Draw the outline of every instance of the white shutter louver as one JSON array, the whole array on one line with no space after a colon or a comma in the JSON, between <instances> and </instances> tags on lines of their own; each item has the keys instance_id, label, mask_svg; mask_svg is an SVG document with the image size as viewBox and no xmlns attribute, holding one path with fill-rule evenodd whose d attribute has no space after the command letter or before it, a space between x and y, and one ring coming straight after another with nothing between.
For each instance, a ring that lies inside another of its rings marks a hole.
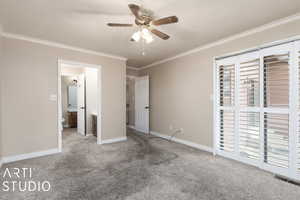
<instances>
[{"instance_id":1,"label":"white shutter louver","mask_svg":"<svg viewBox=\"0 0 300 200\"><path fill-rule=\"evenodd\" d=\"M234 124L235 122L234 113L233 111L221 110L220 113L220 124L219 143L219 149L224 151L233 152L235 147L234 148L235 142L234 136L235 134Z\"/></svg>"},{"instance_id":2,"label":"white shutter louver","mask_svg":"<svg viewBox=\"0 0 300 200\"><path fill-rule=\"evenodd\" d=\"M220 106L233 106L234 104L234 100L235 82L235 66L234 64L232 65L221 65L219 68L219 80L220 100Z\"/></svg>"},{"instance_id":3,"label":"white shutter louver","mask_svg":"<svg viewBox=\"0 0 300 200\"><path fill-rule=\"evenodd\" d=\"M288 114L280 114L268 113L264 113L264 149L265 147L264 156L264 162L274 166L286 168L290 167L289 166L289 119Z\"/></svg>"},{"instance_id":4,"label":"white shutter louver","mask_svg":"<svg viewBox=\"0 0 300 200\"><path fill-rule=\"evenodd\" d=\"M280 54L276 55L272 55L264 57L264 106L267 107L288 107L289 101L289 54Z\"/></svg>"},{"instance_id":5,"label":"white shutter louver","mask_svg":"<svg viewBox=\"0 0 300 200\"><path fill-rule=\"evenodd\" d=\"M260 152L260 134L259 129L260 125L259 114L258 112L245 112L241 111L240 114L239 135L239 144L240 156L252 159L259 160Z\"/></svg>"},{"instance_id":6,"label":"white shutter louver","mask_svg":"<svg viewBox=\"0 0 300 200\"><path fill-rule=\"evenodd\" d=\"M245 62L240 64L240 85L239 92L240 106L245 107L258 107L259 105L259 76L259 70L260 64L259 59L256 59L251 61Z\"/></svg>"}]
</instances>

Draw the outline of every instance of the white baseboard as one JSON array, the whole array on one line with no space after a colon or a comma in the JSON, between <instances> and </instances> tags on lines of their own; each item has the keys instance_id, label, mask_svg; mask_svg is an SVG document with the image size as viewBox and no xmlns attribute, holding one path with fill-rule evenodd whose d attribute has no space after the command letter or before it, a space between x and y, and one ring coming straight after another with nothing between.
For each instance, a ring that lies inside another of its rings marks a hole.
<instances>
[{"instance_id":1,"label":"white baseboard","mask_svg":"<svg viewBox=\"0 0 300 200\"><path fill-rule=\"evenodd\" d=\"M135 126L131 125L127 125L128 128L135 129Z\"/></svg>"},{"instance_id":2,"label":"white baseboard","mask_svg":"<svg viewBox=\"0 0 300 200\"><path fill-rule=\"evenodd\" d=\"M132 125L127 125L127 127L133 129L138 132L144 134L150 134L148 132L144 132L144 130L139 129ZM150 132L151 134L151 131Z\"/></svg>"},{"instance_id":3,"label":"white baseboard","mask_svg":"<svg viewBox=\"0 0 300 200\"><path fill-rule=\"evenodd\" d=\"M208 152L213 153L213 148L206 146L195 143L185 140L179 139L174 137L173 136L172 141L182 144L198 149L204 151ZM166 135L158 133L159 132L150 131L150 132L152 135L166 139L170 139L172 137L167 135Z\"/></svg>"},{"instance_id":4,"label":"white baseboard","mask_svg":"<svg viewBox=\"0 0 300 200\"><path fill-rule=\"evenodd\" d=\"M143 132L145 131L137 128L133 129L141 133L146 134L149 132Z\"/></svg>"},{"instance_id":5,"label":"white baseboard","mask_svg":"<svg viewBox=\"0 0 300 200\"><path fill-rule=\"evenodd\" d=\"M118 142L126 141L127 139L127 137L119 137L121 138L116 138L112 139L102 140L100 144L106 144Z\"/></svg>"},{"instance_id":6,"label":"white baseboard","mask_svg":"<svg viewBox=\"0 0 300 200\"><path fill-rule=\"evenodd\" d=\"M134 129L136 131L143 134L148 134L148 132L144 132L144 130L136 128L135 126L128 126L128 128Z\"/></svg>"},{"instance_id":7,"label":"white baseboard","mask_svg":"<svg viewBox=\"0 0 300 200\"><path fill-rule=\"evenodd\" d=\"M9 163L22 160L34 158L44 156L55 154L60 152L59 151L58 149L50 149L45 151L35 152L31 153L23 154L12 156L3 157L2 160L3 163Z\"/></svg>"}]
</instances>

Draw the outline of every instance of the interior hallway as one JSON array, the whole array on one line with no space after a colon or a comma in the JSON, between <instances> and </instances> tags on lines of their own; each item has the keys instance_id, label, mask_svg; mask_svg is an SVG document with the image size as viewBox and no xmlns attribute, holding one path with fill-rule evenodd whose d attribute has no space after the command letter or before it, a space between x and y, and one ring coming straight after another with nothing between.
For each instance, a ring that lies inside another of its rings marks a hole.
<instances>
[{"instance_id":1,"label":"interior hallway","mask_svg":"<svg viewBox=\"0 0 300 200\"><path fill-rule=\"evenodd\" d=\"M51 184L51 192L18 192L10 193L0 191L0 199L57 199L61 200L66 199L133 199L140 200L144 199L163 200L173 199L188 200L198 199L209 200L227 199L234 200L256 200L260 199L269 200L277 199L294 200L300 198L300 187L274 178L271 174L234 161L219 157L215 157L210 154L179 144L155 137L140 134L128 129L128 141L104 145L97 145L95 136L85 137L75 133L74 129L64 134L63 143L63 153L60 154L5 164L1 170L1 179L5 168L22 167L34 167L33 179L39 181L48 180Z\"/></svg>"}]
</instances>

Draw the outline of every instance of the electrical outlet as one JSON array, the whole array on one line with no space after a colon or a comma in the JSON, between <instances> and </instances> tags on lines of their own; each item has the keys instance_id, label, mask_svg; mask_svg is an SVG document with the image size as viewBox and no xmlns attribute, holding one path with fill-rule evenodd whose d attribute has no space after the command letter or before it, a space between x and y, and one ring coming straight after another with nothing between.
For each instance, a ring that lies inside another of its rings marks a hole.
<instances>
[{"instance_id":1,"label":"electrical outlet","mask_svg":"<svg viewBox=\"0 0 300 200\"><path fill-rule=\"evenodd\" d=\"M173 130L173 126L171 125L169 125L169 130Z\"/></svg>"}]
</instances>

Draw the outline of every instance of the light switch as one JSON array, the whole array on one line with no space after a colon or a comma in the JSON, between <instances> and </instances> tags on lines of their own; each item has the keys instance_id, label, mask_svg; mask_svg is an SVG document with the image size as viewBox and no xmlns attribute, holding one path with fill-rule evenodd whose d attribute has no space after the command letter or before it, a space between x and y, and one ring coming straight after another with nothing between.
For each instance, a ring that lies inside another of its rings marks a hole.
<instances>
[{"instance_id":1,"label":"light switch","mask_svg":"<svg viewBox=\"0 0 300 200\"><path fill-rule=\"evenodd\" d=\"M50 101L55 101L56 103L57 99L57 95L55 94L51 94L49 98Z\"/></svg>"}]
</instances>

